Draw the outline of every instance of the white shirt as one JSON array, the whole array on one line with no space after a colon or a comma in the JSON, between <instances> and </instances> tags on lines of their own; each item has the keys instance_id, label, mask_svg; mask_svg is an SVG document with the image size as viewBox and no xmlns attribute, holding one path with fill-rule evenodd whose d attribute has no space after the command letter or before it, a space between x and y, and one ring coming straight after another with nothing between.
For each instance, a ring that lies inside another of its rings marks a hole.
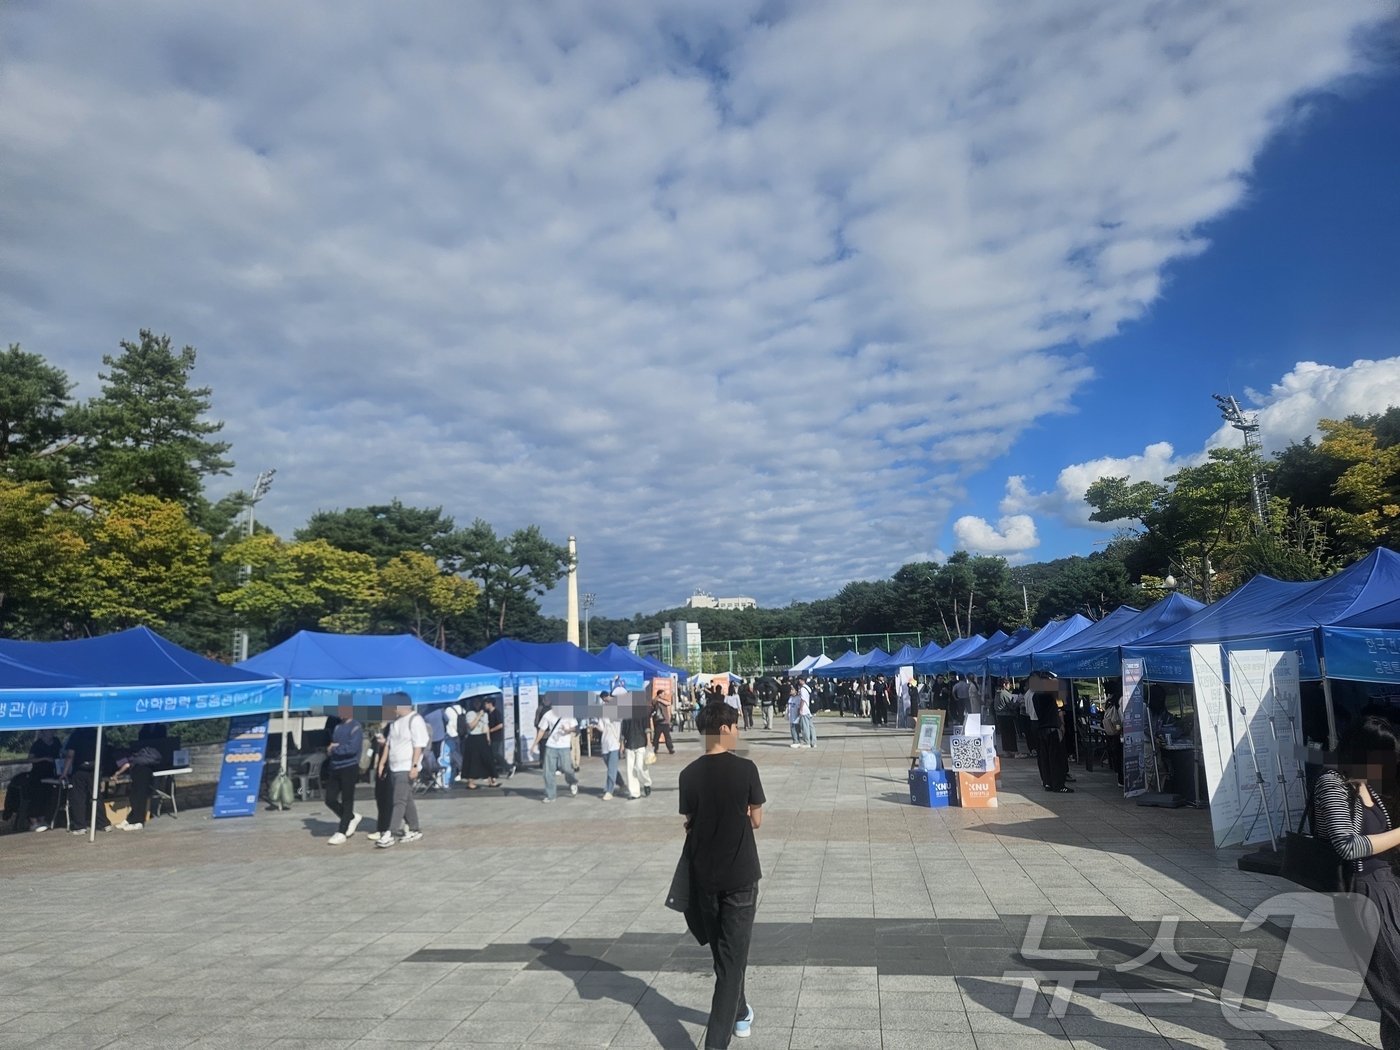
<instances>
[{"instance_id":1,"label":"white shirt","mask_svg":"<svg viewBox=\"0 0 1400 1050\"><path fill-rule=\"evenodd\" d=\"M414 749L426 749L430 742L430 736L425 720L416 711L398 718L391 724L387 738L389 747L388 768L390 772L411 772Z\"/></svg>"},{"instance_id":2,"label":"white shirt","mask_svg":"<svg viewBox=\"0 0 1400 1050\"><path fill-rule=\"evenodd\" d=\"M609 716L603 716L596 720L601 733L601 751L605 754L621 750L621 722Z\"/></svg>"},{"instance_id":3,"label":"white shirt","mask_svg":"<svg viewBox=\"0 0 1400 1050\"><path fill-rule=\"evenodd\" d=\"M570 732L578 727L576 719L547 715L545 724L551 726L549 734L544 742L547 747L567 749L571 747ZM552 722L547 720L553 718Z\"/></svg>"},{"instance_id":4,"label":"white shirt","mask_svg":"<svg viewBox=\"0 0 1400 1050\"><path fill-rule=\"evenodd\" d=\"M455 703L444 708L444 716L445 731L447 736L454 739L458 737L457 718L464 710Z\"/></svg>"}]
</instances>

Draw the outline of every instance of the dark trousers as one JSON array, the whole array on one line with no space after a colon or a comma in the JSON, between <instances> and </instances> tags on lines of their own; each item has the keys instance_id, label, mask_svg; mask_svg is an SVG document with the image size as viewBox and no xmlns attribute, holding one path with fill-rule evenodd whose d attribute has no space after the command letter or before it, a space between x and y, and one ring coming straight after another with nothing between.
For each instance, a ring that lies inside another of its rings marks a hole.
<instances>
[{"instance_id":1,"label":"dark trousers","mask_svg":"<svg viewBox=\"0 0 1400 1050\"><path fill-rule=\"evenodd\" d=\"M91 810L94 772L90 769L76 769L69 775L70 789L68 798L69 804L70 826L76 828L85 828L89 826ZM109 824L104 810L99 801L96 824L99 829Z\"/></svg>"},{"instance_id":2,"label":"dark trousers","mask_svg":"<svg viewBox=\"0 0 1400 1050\"><path fill-rule=\"evenodd\" d=\"M1123 743L1121 733L1116 735L1106 736L1106 748L1108 761L1110 768L1115 774L1119 785L1123 785Z\"/></svg>"},{"instance_id":3,"label":"dark trousers","mask_svg":"<svg viewBox=\"0 0 1400 1050\"><path fill-rule=\"evenodd\" d=\"M1023 712L1017 714L1016 721L1021 735L1026 739L1028 752L1037 752L1037 739L1038 733L1030 717Z\"/></svg>"},{"instance_id":4,"label":"dark trousers","mask_svg":"<svg viewBox=\"0 0 1400 1050\"><path fill-rule=\"evenodd\" d=\"M374 793L376 805L376 830L381 833L388 831L392 817L393 803L393 782L387 770L382 776L375 774L374 787Z\"/></svg>"},{"instance_id":5,"label":"dark trousers","mask_svg":"<svg viewBox=\"0 0 1400 1050\"><path fill-rule=\"evenodd\" d=\"M324 782L326 806L339 817L339 833L345 834L354 815L355 791L360 774L357 762L347 766L328 768Z\"/></svg>"},{"instance_id":6,"label":"dark trousers","mask_svg":"<svg viewBox=\"0 0 1400 1050\"><path fill-rule=\"evenodd\" d=\"M1005 715L995 715L995 724L999 734L1000 746L1003 753L1009 756L1019 752L1018 743L1017 722L1015 714Z\"/></svg>"},{"instance_id":7,"label":"dark trousers","mask_svg":"<svg viewBox=\"0 0 1400 1050\"><path fill-rule=\"evenodd\" d=\"M154 767L140 765L131 765L128 771L130 778L130 788L129 792L130 810L126 818L127 823L145 823L148 817L149 803L153 787Z\"/></svg>"},{"instance_id":8,"label":"dark trousers","mask_svg":"<svg viewBox=\"0 0 1400 1050\"><path fill-rule=\"evenodd\" d=\"M1058 791L1065 787L1068 774L1068 761L1058 729L1041 728L1037 755L1038 766L1042 777L1043 784L1053 791Z\"/></svg>"},{"instance_id":9,"label":"dark trousers","mask_svg":"<svg viewBox=\"0 0 1400 1050\"><path fill-rule=\"evenodd\" d=\"M1356 874L1351 887L1352 892L1369 900L1378 909L1379 933L1365 971L1365 985L1380 1013L1380 1037L1383 1050L1400 1050L1400 884L1389 870ZM1338 907L1338 918L1348 936L1348 943L1362 945L1370 938L1353 934L1348 926L1355 925L1357 930L1363 929L1359 922L1348 923L1347 909Z\"/></svg>"},{"instance_id":10,"label":"dark trousers","mask_svg":"<svg viewBox=\"0 0 1400 1050\"><path fill-rule=\"evenodd\" d=\"M737 890L723 893L701 892L699 901L702 921L712 953L715 976L715 984L704 1046L708 1050L727 1050L737 1021L747 1016L749 1009L745 993L745 976L756 910L757 884Z\"/></svg>"},{"instance_id":11,"label":"dark trousers","mask_svg":"<svg viewBox=\"0 0 1400 1050\"><path fill-rule=\"evenodd\" d=\"M753 705L741 705L743 725L745 729L752 729L754 724L754 709Z\"/></svg>"},{"instance_id":12,"label":"dark trousers","mask_svg":"<svg viewBox=\"0 0 1400 1050\"><path fill-rule=\"evenodd\" d=\"M674 754L674 745L672 737L670 723L665 719L659 718L654 720L653 738L655 751L660 752L663 736L668 752Z\"/></svg>"}]
</instances>

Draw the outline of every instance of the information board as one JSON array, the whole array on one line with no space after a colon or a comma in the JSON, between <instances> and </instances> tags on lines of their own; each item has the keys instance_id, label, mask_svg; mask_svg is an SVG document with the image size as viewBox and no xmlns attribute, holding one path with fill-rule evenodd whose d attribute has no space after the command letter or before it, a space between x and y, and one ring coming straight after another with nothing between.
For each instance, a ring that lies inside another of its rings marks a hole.
<instances>
[{"instance_id":1,"label":"information board","mask_svg":"<svg viewBox=\"0 0 1400 1050\"><path fill-rule=\"evenodd\" d=\"M1142 681L1144 672L1143 660L1139 658L1127 658L1122 661L1122 697L1120 701L1122 722L1124 795L1129 797L1143 794L1147 789L1146 765L1148 758L1147 751L1146 712Z\"/></svg>"},{"instance_id":2,"label":"information board","mask_svg":"<svg viewBox=\"0 0 1400 1050\"><path fill-rule=\"evenodd\" d=\"M267 749L269 718L267 714L234 717L230 719L228 737L223 755L213 809L213 817L218 818L254 815L256 810Z\"/></svg>"}]
</instances>

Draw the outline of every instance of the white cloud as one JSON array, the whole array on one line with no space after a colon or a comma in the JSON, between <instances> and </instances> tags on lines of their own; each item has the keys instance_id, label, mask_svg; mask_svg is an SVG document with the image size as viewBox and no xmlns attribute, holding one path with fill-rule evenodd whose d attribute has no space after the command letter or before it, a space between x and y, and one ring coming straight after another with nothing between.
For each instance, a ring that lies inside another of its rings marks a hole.
<instances>
[{"instance_id":1,"label":"white cloud","mask_svg":"<svg viewBox=\"0 0 1400 1050\"><path fill-rule=\"evenodd\" d=\"M1318 437L1317 421L1380 413L1400 402L1400 357L1377 360L1359 360L1344 368L1301 361L1266 392L1249 391L1241 406L1245 414L1258 420L1265 451L1279 451L1290 443ZM1066 525L1112 530L1118 525L1089 522L1090 507L1084 501L1084 492L1099 478L1121 476L1137 481L1160 483L1180 469L1203 462L1210 448L1241 445L1242 434L1225 423L1195 453L1179 456L1168 441L1149 444L1142 453L1121 457L1103 457L1062 468L1051 490L1034 492L1020 475L1009 476L999 508L1003 515L1031 511Z\"/></svg>"},{"instance_id":2,"label":"white cloud","mask_svg":"<svg viewBox=\"0 0 1400 1050\"><path fill-rule=\"evenodd\" d=\"M1016 514L1001 517L995 527L984 518L968 515L958 518L953 524L953 531L960 549L979 554L1022 554L1039 545L1035 521L1030 515Z\"/></svg>"},{"instance_id":3,"label":"white cloud","mask_svg":"<svg viewBox=\"0 0 1400 1050\"><path fill-rule=\"evenodd\" d=\"M879 576L932 545L966 481L1036 421L1021 405L1068 405L1092 371L1085 347L1141 315L1160 293L1163 267L1203 250L1199 226L1240 202L1253 158L1299 96L1360 68L1354 35L1385 15L1373 0L1019 4L897 0L776 7L761 0L580 5L184 4L147 0L70 15L49 5L6 6L0 36L0 314L12 339L64 366L90 395L101 355L145 325L196 345L245 483L263 465L280 469L261 514L287 532L315 509L401 498L509 527L537 520L553 535L578 534L586 585L610 614L677 602L698 579L769 602L829 592L846 579Z\"/></svg>"}]
</instances>

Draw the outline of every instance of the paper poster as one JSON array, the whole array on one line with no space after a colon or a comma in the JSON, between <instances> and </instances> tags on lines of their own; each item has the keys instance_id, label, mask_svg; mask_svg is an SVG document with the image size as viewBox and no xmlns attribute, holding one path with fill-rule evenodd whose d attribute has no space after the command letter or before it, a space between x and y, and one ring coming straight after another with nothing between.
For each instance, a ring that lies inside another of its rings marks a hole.
<instances>
[{"instance_id":1,"label":"paper poster","mask_svg":"<svg viewBox=\"0 0 1400 1050\"><path fill-rule=\"evenodd\" d=\"M921 752L940 752L945 711L935 711L921 712L919 716L913 749L910 757L916 757Z\"/></svg>"},{"instance_id":2,"label":"paper poster","mask_svg":"<svg viewBox=\"0 0 1400 1050\"><path fill-rule=\"evenodd\" d=\"M1297 755L1300 697L1296 654L1247 649L1229 653L1231 715L1241 799L1241 820L1245 844L1273 841L1281 843L1284 830L1300 818L1303 798L1302 768Z\"/></svg>"},{"instance_id":3,"label":"paper poster","mask_svg":"<svg viewBox=\"0 0 1400 1050\"><path fill-rule=\"evenodd\" d=\"M501 711L502 717L502 752L508 766L516 765L515 757L517 753L515 739L516 729L515 694L513 681L506 679L503 684Z\"/></svg>"},{"instance_id":4,"label":"paper poster","mask_svg":"<svg viewBox=\"0 0 1400 1050\"><path fill-rule=\"evenodd\" d=\"M537 764L541 759L539 752L534 746L535 731L534 724L538 703L538 687L535 679L520 679L517 685L518 706L521 731L519 738L520 765Z\"/></svg>"},{"instance_id":5,"label":"paper poster","mask_svg":"<svg viewBox=\"0 0 1400 1050\"><path fill-rule=\"evenodd\" d=\"M1147 759L1146 711L1143 690L1143 661L1139 658L1129 658L1122 661L1122 698L1120 702L1123 727L1123 771L1124 795L1130 797L1143 794L1147 789L1146 763Z\"/></svg>"},{"instance_id":6,"label":"paper poster","mask_svg":"<svg viewBox=\"0 0 1400 1050\"><path fill-rule=\"evenodd\" d=\"M1229 701L1222 670L1220 645L1192 645L1191 652L1194 691L1200 743L1209 800L1214 841L1217 848L1243 842L1240 787L1235 766L1235 741L1231 728Z\"/></svg>"}]
</instances>

